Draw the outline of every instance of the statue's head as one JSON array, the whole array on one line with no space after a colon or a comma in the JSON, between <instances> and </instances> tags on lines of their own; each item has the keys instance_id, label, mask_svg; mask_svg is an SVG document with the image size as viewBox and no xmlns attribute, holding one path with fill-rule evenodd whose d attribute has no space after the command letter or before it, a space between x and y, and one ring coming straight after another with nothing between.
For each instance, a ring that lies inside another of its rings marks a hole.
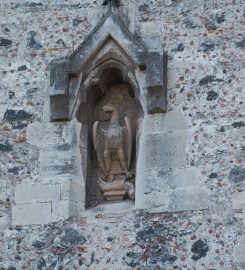
<instances>
[{"instance_id":1,"label":"statue's head","mask_svg":"<svg viewBox=\"0 0 245 270\"><path fill-rule=\"evenodd\" d=\"M108 95L110 100L110 103L117 106L121 106L124 101L124 97L127 93L128 95L129 90L128 86L125 84L115 84L117 85L113 85L108 91Z\"/></svg>"},{"instance_id":2,"label":"statue's head","mask_svg":"<svg viewBox=\"0 0 245 270\"><path fill-rule=\"evenodd\" d=\"M116 111L120 112L124 106L124 94L125 96L128 92L128 86L125 84L115 84L117 85L113 85L108 91L108 95L109 99L108 103L104 106L103 105L103 110L108 113L111 113Z\"/></svg>"},{"instance_id":3,"label":"statue's head","mask_svg":"<svg viewBox=\"0 0 245 270\"><path fill-rule=\"evenodd\" d=\"M107 103L104 107L103 105L103 110L108 113L111 113L117 110L118 110L117 107L109 102L110 103Z\"/></svg>"}]
</instances>

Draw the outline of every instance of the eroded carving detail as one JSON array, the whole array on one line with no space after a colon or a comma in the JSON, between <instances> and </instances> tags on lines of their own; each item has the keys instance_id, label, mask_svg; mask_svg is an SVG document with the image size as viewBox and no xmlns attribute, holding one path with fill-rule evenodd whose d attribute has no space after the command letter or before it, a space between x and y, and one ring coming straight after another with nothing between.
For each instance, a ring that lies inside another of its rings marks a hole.
<instances>
[{"instance_id":1,"label":"eroded carving detail","mask_svg":"<svg viewBox=\"0 0 245 270\"><path fill-rule=\"evenodd\" d=\"M109 101L102 108L104 112L109 115L109 119L104 121L95 121L93 128L93 138L94 146L97 156L99 168L98 169L98 184L106 200L115 200L122 199L128 196L132 199L134 199L134 194L133 173L130 169L131 165L133 141L133 127L130 119L130 115L126 115L123 106L123 93L119 90L127 90L127 86L123 84L121 85L114 85L109 91Z\"/></svg>"}]
</instances>

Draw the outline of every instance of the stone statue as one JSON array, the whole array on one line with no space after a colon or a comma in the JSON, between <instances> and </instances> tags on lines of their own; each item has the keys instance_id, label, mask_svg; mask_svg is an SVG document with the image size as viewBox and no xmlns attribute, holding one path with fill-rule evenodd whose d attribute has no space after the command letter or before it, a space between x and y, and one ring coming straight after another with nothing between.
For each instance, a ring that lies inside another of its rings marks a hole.
<instances>
[{"instance_id":1,"label":"stone statue","mask_svg":"<svg viewBox=\"0 0 245 270\"><path fill-rule=\"evenodd\" d=\"M132 154L133 135L130 120L128 116L121 117L120 112L120 105L117 101L119 96L115 95L107 104L103 106L103 111L110 115L110 119L104 123L96 120L93 126L93 137L94 147L97 155L99 167L101 172L98 181L99 186L102 191L104 196L108 200L113 200L122 199L128 195L132 199L134 199L134 186L131 180L133 175L130 169Z\"/></svg>"}]
</instances>

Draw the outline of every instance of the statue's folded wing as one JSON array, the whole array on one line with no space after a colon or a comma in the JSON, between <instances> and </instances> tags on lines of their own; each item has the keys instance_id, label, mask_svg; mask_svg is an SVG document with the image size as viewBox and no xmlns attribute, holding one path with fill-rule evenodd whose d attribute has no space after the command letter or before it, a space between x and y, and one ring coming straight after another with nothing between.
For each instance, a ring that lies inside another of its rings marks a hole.
<instances>
[{"instance_id":1,"label":"statue's folded wing","mask_svg":"<svg viewBox=\"0 0 245 270\"><path fill-rule=\"evenodd\" d=\"M104 160L104 154L103 156L104 148L103 150L104 145L103 140L104 140L104 136L103 136L101 128L99 126L99 121L96 121L93 126L93 142L94 146L98 159L99 165L103 173L105 173L106 170Z\"/></svg>"},{"instance_id":2,"label":"statue's folded wing","mask_svg":"<svg viewBox=\"0 0 245 270\"><path fill-rule=\"evenodd\" d=\"M133 137L131 123L130 124L130 120L127 116L124 118L126 125L126 135L127 147L126 151L127 159L127 169L129 170L130 168L132 156Z\"/></svg>"}]
</instances>

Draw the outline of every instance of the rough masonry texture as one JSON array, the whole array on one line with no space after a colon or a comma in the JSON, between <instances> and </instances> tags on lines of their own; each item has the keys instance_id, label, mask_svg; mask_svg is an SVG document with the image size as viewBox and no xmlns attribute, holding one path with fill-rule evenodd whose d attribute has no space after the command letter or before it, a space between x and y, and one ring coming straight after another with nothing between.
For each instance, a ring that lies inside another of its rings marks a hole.
<instances>
[{"instance_id":1,"label":"rough masonry texture","mask_svg":"<svg viewBox=\"0 0 245 270\"><path fill-rule=\"evenodd\" d=\"M38 269L36 270L117 269L135 269L140 270L161 269L245 270L245 119L244 114L245 86L245 9L242 1L186 0L123 1L122 6L112 10L124 24L127 30L147 48L148 55L132 65L137 83L142 91L138 93L139 101L143 90L143 116L139 129L136 171L136 192L135 203L125 201L115 204L103 204L85 209L86 193L86 173L88 148L84 119L75 117L75 112L71 108L80 108L80 116L84 115L81 107L75 103L76 96L68 95L69 105L67 99L68 87L79 90L77 83L84 79L77 70L81 68L76 61L68 68L65 60L78 52L81 45L107 12L107 6L102 6L103 1L72 0L68 1L52 0L15 0L0 2L0 74L1 78L0 95L0 270ZM158 71L167 72L159 64L158 52L168 54L167 77L148 76ZM54 86L54 62L64 74L58 88L50 92L50 87ZM159 92L159 85L153 83L156 78L167 79L165 92ZM86 62L87 74L97 66L91 61L88 66ZM69 85L65 74L68 69L72 78ZM97 46L95 41L87 48L88 52ZM123 43L119 38L112 48ZM86 55L80 54L80 61L84 60ZM134 81L129 74L128 82ZM121 53L122 59L129 59ZM164 99L157 99L160 93Z\"/></svg>"}]
</instances>

